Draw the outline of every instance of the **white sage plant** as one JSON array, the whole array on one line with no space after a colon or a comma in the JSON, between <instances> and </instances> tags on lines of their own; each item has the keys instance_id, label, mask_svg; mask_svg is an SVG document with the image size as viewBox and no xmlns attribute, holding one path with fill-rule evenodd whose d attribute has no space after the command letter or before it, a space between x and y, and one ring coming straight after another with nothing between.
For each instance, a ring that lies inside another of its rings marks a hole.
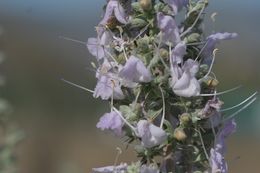
<instances>
[{"instance_id":1,"label":"white sage plant","mask_svg":"<svg viewBox=\"0 0 260 173\"><path fill-rule=\"evenodd\" d=\"M97 124L97 128L110 131L120 138L125 137L127 145L134 145L138 158L140 158L139 162L129 164L125 163L112 165L93 169L94 173L228 173L228 167L225 158L226 148L225 139L236 131L235 116L255 101L257 92L240 103L230 108L224 108L219 96L237 90L240 86L224 91L217 91L219 82L213 71L213 66L218 49L216 47L221 41L236 38L238 34L225 32L206 36L202 26L205 15L205 10L208 5L208 0L107 0L104 10L104 16L100 23L96 26L97 36L93 38L89 38L86 45L90 53L95 57L96 63L92 64L96 72L97 84L93 91L67 81L69 83L93 93L94 98L100 98L109 102L111 107L111 111L103 115ZM215 13L211 17L214 19Z\"/></svg>"}]
</instances>

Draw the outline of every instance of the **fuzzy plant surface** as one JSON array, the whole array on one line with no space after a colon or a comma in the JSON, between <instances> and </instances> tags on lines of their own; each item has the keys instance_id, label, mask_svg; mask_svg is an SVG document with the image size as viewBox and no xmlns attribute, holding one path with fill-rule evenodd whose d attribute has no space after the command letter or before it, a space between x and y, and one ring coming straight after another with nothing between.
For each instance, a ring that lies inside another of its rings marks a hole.
<instances>
[{"instance_id":1,"label":"fuzzy plant surface","mask_svg":"<svg viewBox=\"0 0 260 173\"><path fill-rule=\"evenodd\" d=\"M225 139L235 131L236 125L234 117L254 101L256 93L237 105L230 108L222 109L223 103L218 96L240 88L236 87L222 92L217 90L219 82L212 70L217 51L216 47L221 41L235 38L238 34L225 32L219 33L214 32L207 37L202 27L205 16L205 10L208 5L208 0L112 0L107 0L105 5L103 18L96 27L97 37L89 38L87 42L88 51L95 57L95 63L91 63L96 72L97 85L94 90L84 88L93 94L94 98L100 98L108 101L111 107L111 111L104 114L96 125L98 129L110 131L120 138L125 139L126 145L134 146L139 162L123 163L92 169L96 173L224 173L228 172L227 162L224 158L226 151ZM215 21L215 13L210 17ZM229 114L224 111L234 111Z\"/></svg>"}]
</instances>

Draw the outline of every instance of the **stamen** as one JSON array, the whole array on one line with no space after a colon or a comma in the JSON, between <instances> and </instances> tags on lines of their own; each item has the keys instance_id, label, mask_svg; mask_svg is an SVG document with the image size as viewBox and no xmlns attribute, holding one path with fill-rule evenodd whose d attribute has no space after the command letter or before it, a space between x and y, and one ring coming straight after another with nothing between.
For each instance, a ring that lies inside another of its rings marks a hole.
<instances>
[{"instance_id":1,"label":"stamen","mask_svg":"<svg viewBox=\"0 0 260 173\"><path fill-rule=\"evenodd\" d=\"M199 136L202 146L204 153L206 157L210 164L210 162L209 155L208 155L205 144L204 143L200 130L194 129L194 130L198 132Z\"/></svg>"},{"instance_id":2,"label":"stamen","mask_svg":"<svg viewBox=\"0 0 260 173\"><path fill-rule=\"evenodd\" d=\"M206 41L201 41L203 42L198 42L188 43L185 45L189 46L193 46L202 45L206 43Z\"/></svg>"},{"instance_id":3,"label":"stamen","mask_svg":"<svg viewBox=\"0 0 260 173\"><path fill-rule=\"evenodd\" d=\"M142 90L141 86L140 89L138 92L134 102L134 106L136 106L137 103Z\"/></svg>"},{"instance_id":4,"label":"stamen","mask_svg":"<svg viewBox=\"0 0 260 173\"><path fill-rule=\"evenodd\" d=\"M138 37L140 37L148 28L150 24L151 26L151 22L149 22L142 30L131 42L132 43L138 39Z\"/></svg>"},{"instance_id":5,"label":"stamen","mask_svg":"<svg viewBox=\"0 0 260 173\"><path fill-rule=\"evenodd\" d=\"M111 103L111 112L112 110L114 106L113 107L114 101L114 92L115 84L114 80L111 80L112 84L112 90Z\"/></svg>"},{"instance_id":6,"label":"stamen","mask_svg":"<svg viewBox=\"0 0 260 173\"><path fill-rule=\"evenodd\" d=\"M203 7L200 12L193 24L185 31L179 36L182 37L189 33L196 25L200 18L205 8L205 5L203 5Z\"/></svg>"},{"instance_id":7,"label":"stamen","mask_svg":"<svg viewBox=\"0 0 260 173\"><path fill-rule=\"evenodd\" d=\"M92 93L94 93L94 91L84 87L71 82L64 79L61 79L62 81L76 87L89 92Z\"/></svg>"},{"instance_id":8,"label":"stamen","mask_svg":"<svg viewBox=\"0 0 260 173\"><path fill-rule=\"evenodd\" d=\"M259 93L257 92L255 92L255 93L251 95L251 96L247 98L243 101L238 104L231 107L220 110L220 112L228 111L236 108L242 105L247 102Z\"/></svg>"},{"instance_id":9,"label":"stamen","mask_svg":"<svg viewBox=\"0 0 260 173\"><path fill-rule=\"evenodd\" d=\"M213 54L212 61L209 69L208 72L203 78L199 79L199 83L200 82L207 77L209 77L207 76L211 73L215 60L216 54L218 50L219 49L214 49Z\"/></svg>"},{"instance_id":10,"label":"stamen","mask_svg":"<svg viewBox=\"0 0 260 173\"><path fill-rule=\"evenodd\" d=\"M67 37L63 36L59 36L60 39L64 39L65 40L70 41L81 44L86 45L86 42L85 42L78 40Z\"/></svg>"},{"instance_id":11,"label":"stamen","mask_svg":"<svg viewBox=\"0 0 260 173\"><path fill-rule=\"evenodd\" d=\"M123 46L123 52L126 62L128 59L125 48Z\"/></svg>"},{"instance_id":12,"label":"stamen","mask_svg":"<svg viewBox=\"0 0 260 173\"><path fill-rule=\"evenodd\" d=\"M136 128L129 123L122 115L115 107L111 108L116 112L118 113L118 114L125 123L136 133Z\"/></svg>"},{"instance_id":13,"label":"stamen","mask_svg":"<svg viewBox=\"0 0 260 173\"><path fill-rule=\"evenodd\" d=\"M118 63L116 59L115 60L115 56L114 58L113 56L110 52L105 49L104 48L105 52L106 53L110 56L108 57L112 57L111 58L118 66ZM112 64L111 66L113 67ZM109 62L109 61L108 60L108 62Z\"/></svg>"},{"instance_id":14,"label":"stamen","mask_svg":"<svg viewBox=\"0 0 260 173\"><path fill-rule=\"evenodd\" d=\"M217 96L222 95L227 93L232 92L242 87L242 85L236 87L225 91L212 94L200 94L197 96L203 96L201 97L206 96L204 97L213 96Z\"/></svg>"},{"instance_id":15,"label":"stamen","mask_svg":"<svg viewBox=\"0 0 260 173\"><path fill-rule=\"evenodd\" d=\"M163 126L165 118L165 99L162 88L160 87L162 86L159 86L160 92L161 90L163 104L163 111L162 109L163 113L162 111L162 117L161 121L160 128L163 128Z\"/></svg>"},{"instance_id":16,"label":"stamen","mask_svg":"<svg viewBox=\"0 0 260 173\"><path fill-rule=\"evenodd\" d=\"M205 45L204 45L195 59L196 62L201 55L204 50L208 44L208 41L206 41Z\"/></svg>"},{"instance_id":17,"label":"stamen","mask_svg":"<svg viewBox=\"0 0 260 173\"><path fill-rule=\"evenodd\" d=\"M117 154L114 162L114 172L119 159L119 157L122 153L122 149L118 147L115 149L117 150Z\"/></svg>"},{"instance_id":18,"label":"stamen","mask_svg":"<svg viewBox=\"0 0 260 173\"><path fill-rule=\"evenodd\" d=\"M241 112L248 107L257 100L257 97L256 97L253 99L247 104L240 109L234 113L230 115L222 121L224 121L224 122L230 119L231 119Z\"/></svg>"}]
</instances>

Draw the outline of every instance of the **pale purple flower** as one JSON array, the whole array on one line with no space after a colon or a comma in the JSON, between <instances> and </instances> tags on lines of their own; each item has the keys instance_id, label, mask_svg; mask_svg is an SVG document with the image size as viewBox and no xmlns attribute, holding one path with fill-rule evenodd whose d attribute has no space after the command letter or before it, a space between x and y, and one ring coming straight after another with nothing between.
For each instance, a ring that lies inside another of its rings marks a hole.
<instances>
[{"instance_id":1,"label":"pale purple flower","mask_svg":"<svg viewBox=\"0 0 260 173\"><path fill-rule=\"evenodd\" d=\"M142 145L147 148L151 148L158 145L162 144L167 138L167 136L166 132L162 129L154 125L146 120L140 120L137 125L137 136L141 138Z\"/></svg>"},{"instance_id":2,"label":"pale purple flower","mask_svg":"<svg viewBox=\"0 0 260 173\"><path fill-rule=\"evenodd\" d=\"M200 112L199 114L201 118L206 118L207 120L204 125L203 127L206 128L218 127L222 120L222 117L220 111L221 107L223 104L224 103L220 101L219 98L214 98L210 100L209 99L205 106Z\"/></svg>"},{"instance_id":3,"label":"pale purple flower","mask_svg":"<svg viewBox=\"0 0 260 173\"><path fill-rule=\"evenodd\" d=\"M125 97L122 91L119 81L113 78L113 74L111 73L106 73L108 74L101 75L98 79L97 85L96 85L93 96L96 98L100 97L104 100L108 100L108 99L113 97L115 100L121 100L125 98Z\"/></svg>"},{"instance_id":4,"label":"pale purple flower","mask_svg":"<svg viewBox=\"0 0 260 173\"><path fill-rule=\"evenodd\" d=\"M126 173L128 165L125 163L126 164L121 164L117 166L109 166L98 168L94 168L92 169L94 173Z\"/></svg>"},{"instance_id":5,"label":"pale purple flower","mask_svg":"<svg viewBox=\"0 0 260 173\"><path fill-rule=\"evenodd\" d=\"M203 55L205 59L203 60L207 62L205 63L210 63L212 55L213 52L216 47L216 46L220 41L225 40L229 40L237 37L239 35L236 33L231 33L226 32L222 33L217 33L210 35L207 39L206 46L203 52Z\"/></svg>"},{"instance_id":6,"label":"pale purple flower","mask_svg":"<svg viewBox=\"0 0 260 173\"><path fill-rule=\"evenodd\" d=\"M99 60L104 59L102 58L106 57L106 51L109 51L109 45L110 43L113 39L113 35L108 31L104 30L103 32L98 32L98 38L89 38L87 42L87 47L90 53L94 56Z\"/></svg>"},{"instance_id":7,"label":"pale purple flower","mask_svg":"<svg viewBox=\"0 0 260 173\"><path fill-rule=\"evenodd\" d=\"M211 169L212 173L219 173L219 172L223 173L227 173L227 164L224 158L224 154L226 153L226 148L225 139L230 135L236 131L236 124L234 119L232 119L225 122L225 123L216 136L215 147L211 149L210 158Z\"/></svg>"},{"instance_id":8,"label":"pale purple flower","mask_svg":"<svg viewBox=\"0 0 260 173\"><path fill-rule=\"evenodd\" d=\"M180 42L181 41L180 36L179 29L174 18L173 17L168 15L164 15L163 13L159 12L157 15L158 26L161 32L161 34L162 42L166 44L170 43L171 45L175 45L175 44Z\"/></svg>"},{"instance_id":9,"label":"pale purple flower","mask_svg":"<svg viewBox=\"0 0 260 173\"><path fill-rule=\"evenodd\" d=\"M124 66L120 71L119 74L119 76L126 80L133 82L139 83L140 82L144 82L146 83L151 81L152 79L151 72L149 71L141 60L134 56L130 56L130 57L127 61Z\"/></svg>"},{"instance_id":10,"label":"pale purple flower","mask_svg":"<svg viewBox=\"0 0 260 173\"><path fill-rule=\"evenodd\" d=\"M183 58L186 53L186 49L187 49L186 43L183 41L182 41L178 43L172 51L172 62L174 63L181 64L183 62Z\"/></svg>"},{"instance_id":11,"label":"pale purple flower","mask_svg":"<svg viewBox=\"0 0 260 173\"><path fill-rule=\"evenodd\" d=\"M181 68L179 65L172 60L173 62L171 66L171 75L170 86L171 86L174 93L179 96L186 97L190 97L199 95L201 89L199 81L197 80L195 76L199 69L199 64L195 61L191 59L188 59Z\"/></svg>"},{"instance_id":12,"label":"pale purple flower","mask_svg":"<svg viewBox=\"0 0 260 173\"><path fill-rule=\"evenodd\" d=\"M225 154L226 150L226 148L225 139L236 131L236 123L234 119L232 119L225 122L225 123L220 131L217 135L215 143L215 149L220 152L220 153Z\"/></svg>"},{"instance_id":13,"label":"pale purple flower","mask_svg":"<svg viewBox=\"0 0 260 173\"><path fill-rule=\"evenodd\" d=\"M220 101L219 98L214 98L210 100L209 99L205 106L203 110L201 112L201 114L200 112L202 118L206 118L211 116L213 113L218 112L220 111L221 107L223 104L224 103Z\"/></svg>"},{"instance_id":14,"label":"pale purple flower","mask_svg":"<svg viewBox=\"0 0 260 173\"><path fill-rule=\"evenodd\" d=\"M119 114L121 112L117 112L113 111L112 112L104 114L100 119L96 126L96 127L101 129L102 130L109 130L113 131L115 135L120 136L122 135L122 128L124 125L124 123Z\"/></svg>"},{"instance_id":15,"label":"pale purple flower","mask_svg":"<svg viewBox=\"0 0 260 173\"><path fill-rule=\"evenodd\" d=\"M111 17L115 16L118 21L123 24L126 24L128 19L128 15L126 14L125 10L119 2L118 0L109 0L109 1L106 8L105 14L101 22L99 23L102 25L106 25Z\"/></svg>"},{"instance_id":16,"label":"pale purple flower","mask_svg":"<svg viewBox=\"0 0 260 173\"><path fill-rule=\"evenodd\" d=\"M189 0L162 0L171 7L173 11L174 15L176 15L182 8L187 6L189 2Z\"/></svg>"},{"instance_id":17,"label":"pale purple flower","mask_svg":"<svg viewBox=\"0 0 260 173\"><path fill-rule=\"evenodd\" d=\"M107 60L105 60L101 67L98 70L96 74L98 81L94 91L93 96L96 98L100 97L104 100L107 100L113 96L113 99L120 100L124 99L125 97L122 91L121 87L120 80L117 76L113 71L113 67L111 67L112 62L109 63Z\"/></svg>"},{"instance_id":18,"label":"pale purple flower","mask_svg":"<svg viewBox=\"0 0 260 173\"><path fill-rule=\"evenodd\" d=\"M222 153L219 152L214 149L211 149L210 152L210 161L211 169L211 173L227 173L228 171L227 164Z\"/></svg>"}]
</instances>

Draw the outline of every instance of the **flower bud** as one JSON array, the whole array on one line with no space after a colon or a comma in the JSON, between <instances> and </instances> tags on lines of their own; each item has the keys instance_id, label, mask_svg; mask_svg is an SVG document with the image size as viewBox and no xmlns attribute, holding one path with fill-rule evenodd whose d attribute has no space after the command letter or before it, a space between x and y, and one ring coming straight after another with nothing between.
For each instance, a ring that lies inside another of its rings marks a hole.
<instances>
[{"instance_id":1,"label":"flower bud","mask_svg":"<svg viewBox=\"0 0 260 173\"><path fill-rule=\"evenodd\" d=\"M160 50L160 56L164 59L170 58L169 57L169 53L166 49L162 48Z\"/></svg>"},{"instance_id":2,"label":"flower bud","mask_svg":"<svg viewBox=\"0 0 260 173\"><path fill-rule=\"evenodd\" d=\"M152 7L152 0L139 0L140 5L144 11L147 11L151 9Z\"/></svg>"},{"instance_id":3,"label":"flower bud","mask_svg":"<svg viewBox=\"0 0 260 173\"><path fill-rule=\"evenodd\" d=\"M189 114L187 113L185 113L181 115L180 118L180 123L185 125L189 123L191 119Z\"/></svg>"},{"instance_id":4,"label":"flower bud","mask_svg":"<svg viewBox=\"0 0 260 173\"><path fill-rule=\"evenodd\" d=\"M184 141L187 137L187 136L182 128L176 128L174 131L174 138L178 140L179 141Z\"/></svg>"},{"instance_id":5,"label":"flower bud","mask_svg":"<svg viewBox=\"0 0 260 173\"><path fill-rule=\"evenodd\" d=\"M216 87L219 83L220 82L216 79L210 79L207 81L207 85L211 87Z\"/></svg>"}]
</instances>

